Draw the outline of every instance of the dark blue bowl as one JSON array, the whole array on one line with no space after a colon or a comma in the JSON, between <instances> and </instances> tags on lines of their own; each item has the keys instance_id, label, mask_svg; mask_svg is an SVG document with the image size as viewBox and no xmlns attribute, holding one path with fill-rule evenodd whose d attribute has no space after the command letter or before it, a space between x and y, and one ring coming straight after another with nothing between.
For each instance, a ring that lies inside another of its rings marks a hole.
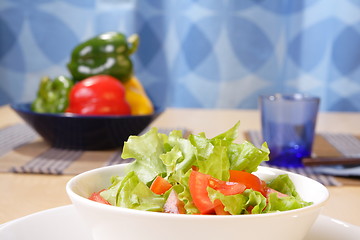
<instances>
[{"instance_id":1,"label":"dark blue bowl","mask_svg":"<svg viewBox=\"0 0 360 240\"><path fill-rule=\"evenodd\" d=\"M70 114L61 114L39 113L33 112L30 107L30 103L16 103L11 105L12 109L21 117L47 142L52 146L58 148L90 150L100 150L120 148L130 135L137 135L143 131L149 124L161 114L161 111L150 115L128 116L85 116Z\"/></svg>"}]
</instances>

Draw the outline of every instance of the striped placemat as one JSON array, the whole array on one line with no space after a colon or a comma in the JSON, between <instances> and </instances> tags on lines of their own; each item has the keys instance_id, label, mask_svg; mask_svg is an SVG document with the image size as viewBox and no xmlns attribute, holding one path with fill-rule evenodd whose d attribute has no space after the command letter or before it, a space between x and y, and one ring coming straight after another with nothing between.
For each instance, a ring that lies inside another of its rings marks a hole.
<instances>
[{"instance_id":1,"label":"striped placemat","mask_svg":"<svg viewBox=\"0 0 360 240\"><path fill-rule=\"evenodd\" d=\"M0 129L0 157L2 156L13 149L29 142L33 140L38 136L36 132L26 124L17 124Z\"/></svg>"},{"instance_id":2,"label":"striped placemat","mask_svg":"<svg viewBox=\"0 0 360 240\"><path fill-rule=\"evenodd\" d=\"M100 151L88 151L53 148L48 145L26 124L18 124L7 127L0 130L0 172L28 173L37 174L51 174L55 175L68 174L76 174L96 168L118 164L131 162L133 159L121 159L121 148L117 149ZM184 135L188 135L189 131L184 128L180 127L168 129L166 128L158 129L159 132L167 134L174 129L182 130ZM147 127L140 135L149 130Z\"/></svg>"},{"instance_id":3,"label":"striped placemat","mask_svg":"<svg viewBox=\"0 0 360 240\"><path fill-rule=\"evenodd\" d=\"M0 129L0 172L7 172L37 174L47 174L60 175L65 174L72 175L100 167L130 162L133 159L121 159L121 149L98 151L89 151L73 150L53 148L48 145L26 124L17 124ZM340 135L328 134L319 134L316 138L314 149L315 154L332 154L332 156L338 156L343 154L342 152L353 155L359 154L353 148L360 149L352 137ZM282 169L304 175L314 179L328 186L338 186L343 185L332 176L316 173L312 167L307 167L294 169L288 168L280 168ZM246 138L259 147L262 143L261 135L256 131L250 131L246 133ZM338 143L340 137L342 142L346 138L353 143L340 145L336 148L331 144ZM168 133L174 129L159 129L159 132ZM187 129L180 127L176 129L182 130L186 134L190 133ZM348 149L350 145L353 146L351 151ZM144 132L149 130L145 128Z\"/></svg>"},{"instance_id":4,"label":"striped placemat","mask_svg":"<svg viewBox=\"0 0 360 240\"><path fill-rule=\"evenodd\" d=\"M52 148L50 148L24 164L19 166L13 166L11 169L12 172L19 173L29 173L50 174L62 174L66 168L67 168L82 155L83 151Z\"/></svg>"}]
</instances>

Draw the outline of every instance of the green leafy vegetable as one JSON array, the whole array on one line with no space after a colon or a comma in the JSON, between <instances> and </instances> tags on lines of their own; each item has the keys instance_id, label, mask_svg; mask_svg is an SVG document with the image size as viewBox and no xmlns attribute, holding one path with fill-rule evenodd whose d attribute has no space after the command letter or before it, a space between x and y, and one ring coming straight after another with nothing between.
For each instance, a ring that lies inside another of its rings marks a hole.
<instances>
[{"instance_id":1,"label":"green leafy vegetable","mask_svg":"<svg viewBox=\"0 0 360 240\"><path fill-rule=\"evenodd\" d=\"M36 99L31 103L31 108L34 112L45 113L63 113L68 106L69 102L69 93L72 88L74 84L73 80L67 77L63 76L59 76L51 80L49 77L44 77L42 78L38 88L37 95Z\"/></svg>"},{"instance_id":2,"label":"green leafy vegetable","mask_svg":"<svg viewBox=\"0 0 360 240\"><path fill-rule=\"evenodd\" d=\"M161 137L160 137L156 128L153 128L141 136L130 136L128 140L124 145L122 154L122 158L126 159L129 158L135 158L136 160L129 167L128 171L135 171L138 175L141 180L146 183L154 179L158 175L162 173L166 172L166 167L160 158L160 155L164 153L164 144Z\"/></svg>"},{"instance_id":3,"label":"green leafy vegetable","mask_svg":"<svg viewBox=\"0 0 360 240\"><path fill-rule=\"evenodd\" d=\"M117 178L113 178L113 184L108 190L101 192L101 196L111 204L116 206L123 207L140 210L155 211L162 211L162 208L165 202L164 199L150 190L147 185L140 181L136 174L133 172L129 172L123 179Z\"/></svg>"},{"instance_id":4,"label":"green leafy vegetable","mask_svg":"<svg viewBox=\"0 0 360 240\"><path fill-rule=\"evenodd\" d=\"M113 205L135 209L153 211L161 211L170 191L174 190L177 194L180 201L184 202L184 208L188 214L195 214L200 213L193 202L189 187L189 177L194 168L203 173L223 181L228 181L230 176L229 170L242 170L250 173L256 171L261 162L268 160L269 151L265 142L260 149L246 141L240 144L234 142L238 135L239 121L229 130L209 140L203 132L197 135L191 134L188 138L184 138L181 131L176 130L167 135L160 133L154 127L142 136L132 136L125 142L121 158L132 158L136 160L128 165L126 177L113 177L111 187L100 193L102 197ZM270 182L268 186L286 195L285 197L278 197L276 193L271 193L268 199L259 192L249 189L240 194L230 195L224 195L208 186L209 199L213 202L218 198L224 206L224 210L232 214L260 213L289 210L306 206L310 204L302 200L296 191L295 187L287 175L281 175ZM148 187L157 176L162 176L173 186L165 194L161 195L154 194Z\"/></svg>"},{"instance_id":5,"label":"green leafy vegetable","mask_svg":"<svg viewBox=\"0 0 360 240\"><path fill-rule=\"evenodd\" d=\"M279 211L283 211L301 208L313 204L302 200L300 196L297 192L295 187L288 175L284 174L278 176L267 184L267 186L280 192L289 196L279 198L276 193L271 193L268 199L268 203L267 207L265 211L268 212Z\"/></svg>"}]
</instances>

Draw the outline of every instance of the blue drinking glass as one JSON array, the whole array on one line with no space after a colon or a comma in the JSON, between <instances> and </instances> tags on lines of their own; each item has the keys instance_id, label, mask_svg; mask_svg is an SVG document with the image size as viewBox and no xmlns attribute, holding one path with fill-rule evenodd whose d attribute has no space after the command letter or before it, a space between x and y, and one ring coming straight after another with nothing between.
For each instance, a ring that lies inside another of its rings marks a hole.
<instances>
[{"instance_id":1,"label":"blue drinking glass","mask_svg":"<svg viewBox=\"0 0 360 240\"><path fill-rule=\"evenodd\" d=\"M267 164L283 167L303 167L302 158L311 156L315 130L316 121L320 102L320 98L301 94L274 94L276 95L260 96L259 101L261 113L262 133L263 138L267 143L270 150L270 159Z\"/></svg>"}]
</instances>

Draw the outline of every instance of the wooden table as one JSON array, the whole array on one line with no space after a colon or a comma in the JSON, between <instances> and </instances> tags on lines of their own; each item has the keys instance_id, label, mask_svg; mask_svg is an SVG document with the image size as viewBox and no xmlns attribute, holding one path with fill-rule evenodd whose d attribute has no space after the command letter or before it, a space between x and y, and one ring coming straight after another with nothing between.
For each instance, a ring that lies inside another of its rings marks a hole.
<instances>
[{"instance_id":1,"label":"wooden table","mask_svg":"<svg viewBox=\"0 0 360 240\"><path fill-rule=\"evenodd\" d=\"M65 185L72 176L57 175L21 174L7 173L0 173L0 224L36 212L47 209L70 204L70 201L67 196L65 190ZM260 122L258 110L231 110L189 109L176 109L172 108L165 111L152 125L165 128L185 127L196 133L205 131L208 137L212 137L230 128L239 120L241 121L240 131L244 131L250 129L260 129ZM356 225L360 225L360 185L357 184L360 180L349 180L350 185L338 187L328 187L331 196L322 214ZM360 134L360 113L320 113L317 126L317 131L321 131L345 133ZM0 128L6 126L22 121L8 106L0 107ZM237 141L241 142L243 139L241 132Z\"/></svg>"}]
</instances>

